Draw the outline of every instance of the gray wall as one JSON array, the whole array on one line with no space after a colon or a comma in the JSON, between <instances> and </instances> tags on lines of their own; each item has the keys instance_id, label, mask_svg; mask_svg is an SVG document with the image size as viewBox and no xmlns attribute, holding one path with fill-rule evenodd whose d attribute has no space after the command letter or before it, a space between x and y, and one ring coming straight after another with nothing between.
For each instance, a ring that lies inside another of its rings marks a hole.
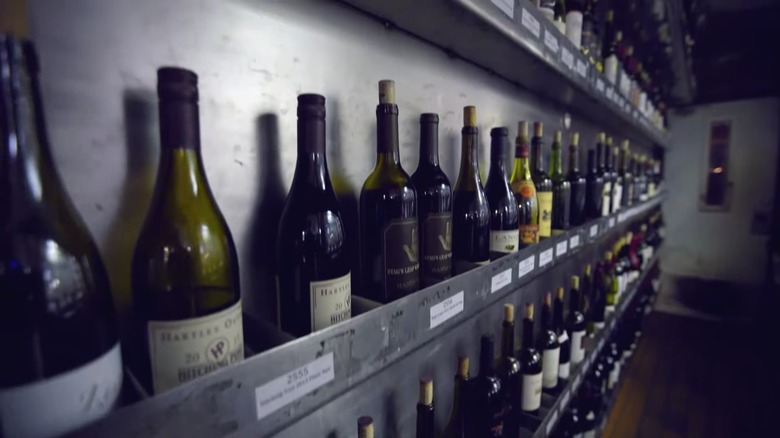
<instances>
[{"instance_id":1,"label":"gray wall","mask_svg":"<svg viewBox=\"0 0 780 438\"><path fill-rule=\"evenodd\" d=\"M672 142L666 154L665 180L670 188L664 207L664 215L667 225L667 236L662 264L664 272L675 275L748 283L762 283L766 264L766 242L769 236L751 233L754 213L768 212L772 209L779 139L780 101L776 97L699 106L683 114L672 114ZM709 124L716 119L732 119L732 134L729 155L731 190L731 204L728 212L703 212L698 209L705 177Z\"/></svg>"}]
</instances>

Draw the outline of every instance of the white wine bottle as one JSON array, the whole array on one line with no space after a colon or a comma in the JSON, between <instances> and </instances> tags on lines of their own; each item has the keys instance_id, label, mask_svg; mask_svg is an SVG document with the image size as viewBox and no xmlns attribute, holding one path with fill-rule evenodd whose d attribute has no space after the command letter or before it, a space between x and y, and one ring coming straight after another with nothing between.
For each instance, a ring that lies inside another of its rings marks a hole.
<instances>
[{"instance_id":1,"label":"white wine bottle","mask_svg":"<svg viewBox=\"0 0 780 438\"><path fill-rule=\"evenodd\" d=\"M231 234L209 188L200 153L197 75L182 68L166 67L158 70L158 88L161 146L161 158L152 202L134 251L132 271L132 288L139 334L143 343L143 358L138 371L144 384L159 393L243 359L244 354L238 259Z\"/></svg>"},{"instance_id":2,"label":"white wine bottle","mask_svg":"<svg viewBox=\"0 0 780 438\"><path fill-rule=\"evenodd\" d=\"M0 182L0 345L4 346L0 366L0 436L37 438L59 436L104 416L116 403L122 385L122 364L116 323L107 274L94 243L71 203L56 172L49 148L37 78L37 64L32 47L9 35L0 34Z\"/></svg>"}]
</instances>

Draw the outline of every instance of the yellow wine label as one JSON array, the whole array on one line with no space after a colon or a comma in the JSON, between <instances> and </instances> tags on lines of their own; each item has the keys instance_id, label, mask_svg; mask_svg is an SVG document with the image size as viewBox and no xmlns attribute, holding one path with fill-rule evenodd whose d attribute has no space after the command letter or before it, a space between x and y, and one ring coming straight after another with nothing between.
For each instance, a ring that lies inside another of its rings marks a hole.
<instances>
[{"instance_id":1,"label":"yellow wine label","mask_svg":"<svg viewBox=\"0 0 780 438\"><path fill-rule=\"evenodd\" d=\"M206 316L173 321L149 321L147 325L149 350L153 383L155 393L162 392L221 368L243 360L244 352L241 300L228 308Z\"/></svg>"},{"instance_id":2,"label":"yellow wine label","mask_svg":"<svg viewBox=\"0 0 780 438\"><path fill-rule=\"evenodd\" d=\"M351 317L351 274L350 273L338 278L320 281L314 281L310 283L311 302L311 326L313 331L319 330L348 319Z\"/></svg>"},{"instance_id":3,"label":"yellow wine label","mask_svg":"<svg viewBox=\"0 0 780 438\"><path fill-rule=\"evenodd\" d=\"M538 243L539 237L539 226L532 224L524 224L519 226L520 240L523 246L527 246L532 245Z\"/></svg>"},{"instance_id":4,"label":"yellow wine label","mask_svg":"<svg viewBox=\"0 0 780 438\"><path fill-rule=\"evenodd\" d=\"M551 236L552 224L552 212L553 196L552 192L537 192L537 196L539 204L539 238L548 238Z\"/></svg>"}]
</instances>

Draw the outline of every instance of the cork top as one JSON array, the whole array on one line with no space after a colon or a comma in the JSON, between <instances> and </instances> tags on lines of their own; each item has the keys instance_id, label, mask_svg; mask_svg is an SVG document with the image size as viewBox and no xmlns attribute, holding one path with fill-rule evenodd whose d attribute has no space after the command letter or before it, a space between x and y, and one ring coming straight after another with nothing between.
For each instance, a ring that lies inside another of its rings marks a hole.
<instances>
[{"instance_id":1,"label":"cork top","mask_svg":"<svg viewBox=\"0 0 780 438\"><path fill-rule=\"evenodd\" d=\"M514 306L511 304L505 304L503 308L504 312L504 321L512 323L514 322Z\"/></svg>"},{"instance_id":2,"label":"cork top","mask_svg":"<svg viewBox=\"0 0 780 438\"><path fill-rule=\"evenodd\" d=\"M518 122L518 137L523 137L527 138L528 136L529 131L528 126L528 122L526 121L522 121Z\"/></svg>"},{"instance_id":3,"label":"cork top","mask_svg":"<svg viewBox=\"0 0 780 438\"><path fill-rule=\"evenodd\" d=\"M358 438L374 438L374 425L372 417L368 416L363 416L358 419Z\"/></svg>"},{"instance_id":4,"label":"cork top","mask_svg":"<svg viewBox=\"0 0 780 438\"><path fill-rule=\"evenodd\" d=\"M605 143L606 139L606 134L605 132L601 132L597 134L597 142L602 144Z\"/></svg>"},{"instance_id":5,"label":"cork top","mask_svg":"<svg viewBox=\"0 0 780 438\"><path fill-rule=\"evenodd\" d=\"M538 137L542 137L543 133L543 123L541 122L534 122L533 125L534 136Z\"/></svg>"},{"instance_id":6,"label":"cork top","mask_svg":"<svg viewBox=\"0 0 780 438\"><path fill-rule=\"evenodd\" d=\"M554 140L553 138L554 143L561 143L562 139L562 132L560 131L555 131L554 136Z\"/></svg>"},{"instance_id":7,"label":"cork top","mask_svg":"<svg viewBox=\"0 0 780 438\"><path fill-rule=\"evenodd\" d=\"M548 306L551 305L552 301L552 295L550 292L546 292L544 296L544 304Z\"/></svg>"},{"instance_id":8,"label":"cork top","mask_svg":"<svg viewBox=\"0 0 780 438\"><path fill-rule=\"evenodd\" d=\"M563 300L564 296L564 289L563 287L559 287L557 290L557 298L561 300Z\"/></svg>"},{"instance_id":9,"label":"cork top","mask_svg":"<svg viewBox=\"0 0 780 438\"><path fill-rule=\"evenodd\" d=\"M618 155L620 150L621 149L617 146L616 145L613 149L613 151L614 155Z\"/></svg>"},{"instance_id":10,"label":"cork top","mask_svg":"<svg viewBox=\"0 0 780 438\"><path fill-rule=\"evenodd\" d=\"M464 126L469 127L475 127L477 118L476 113L476 106L466 106L463 110L463 114Z\"/></svg>"},{"instance_id":11,"label":"cork top","mask_svg":"<svg viewBox=\"0 0 780 438\"><path fill-rule=\"evenodd\" d=\"M630 143L628 139L624 139L621 143L621 145L622 149L626 150L630 149L629 148Z\"/></svg>"},{"instance_id":12,"label":"cork top","mask_svg":"<svg viewBox=\"0 0 780 438\"><path fill-rule=\"evenodd\" d=\"M585 275L590 275L592 271L592 268L590 264L586 264L584 270Z\"/></svg>"},{"instance_id":13,"label":"cork top","mask_svg":"<svg viewBox=\"0 0 780 438\"><path fill-rule=\"evenodd\" d=\"M579 289L580 281L580 280L579 276L575 275L573 275L571 279L571 287L574 289ZM589 269L589 265L585 268Z\"/></svg>"},{"instance_id":14,"label":"cork top","mask_svg":"<svg viewBox=\"0 0 780 438\"><path fill-rule=\"evenodd\" d=\"M640 227L641 232L645 232L647 230L647 226L646 224L642 224Z\"/></svg>"},{"instance_id":15,"label":"cork top","mask_svg":"<svg viewBox=\"0 0 780 438\"><path fill-rule=\"evenodd\" d=\"M579 138L579 133L577 132L573 132L575 133L571 133L570 138L570 144L574 146L578 146Z\"/></svg>"},{"instance_id":16,"label":"cork top","mask_svg":"<svg viewBox=\"0 0 780 438\"><path fill-rule=\"evenodd\" d=\"M420 379L419 394L419 403L426 406L430 406L433 402L433 382L431 376L426 376Z\"/></svg>"},{"instance_id":17,"label":"cork top","mask_svg":"<svg viewBox=\"0 0 780 438\"><path fill-rule=\"evenodd\" d=\"M534 314L534 304L532 303L526 303L525 307L525 311L526 319L533 320Z\"/></svg>"},{"instance_id":18,"label":"cork top","mask_svg":"<svg viewBox=\"0 0 780 438\"><path fill-rule=\"evenodd\" d=\"M467 378L469 374L469 358L466 356L459 356L458 361L458 375L464 378Z\"/></svg>"},{"instance_id":19,"label":"cork top","mask_svg":"<svg viewBox=\"0 0 780 438\"><path fill-rule=\"evenodd\" d=\"M613 139L610 135L609 137L606 137L606 142L604 143L608 146L611 146L613 143Z\"/></svg>"},{"instance_id":20,"label":"cork top","mask_svg":"<svg viewBox=\"0 0 780 438\"><path fill-rule=\"evenodd\" d=\"M395 84L393 80L380 80L379 83L379 104L396 104L395 95Z\"/></svg>"}]
</instances>

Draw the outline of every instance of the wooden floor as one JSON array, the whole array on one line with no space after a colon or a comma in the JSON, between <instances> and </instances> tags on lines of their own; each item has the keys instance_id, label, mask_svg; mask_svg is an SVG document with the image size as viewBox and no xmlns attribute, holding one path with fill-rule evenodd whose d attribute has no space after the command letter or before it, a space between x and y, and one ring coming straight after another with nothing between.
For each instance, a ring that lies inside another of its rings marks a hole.
<instances>
[{"instance_id":1,"label":"wooden floor","mask_svg":"<svg viewBox=\"0 0 780 438\"><path fill-rule=\"evenodd\" d=\"M780 414L776 401L780 395L769 388L777 387L780 328L764 337L756 329L743 326L728 325L657 312L653 312L646 319L642 338L629 367L603 435L604 438L753 437L780 437L780 428L776 427ZM770 359L763 353L769 351Z\"/></svg>"}]
</instances>

